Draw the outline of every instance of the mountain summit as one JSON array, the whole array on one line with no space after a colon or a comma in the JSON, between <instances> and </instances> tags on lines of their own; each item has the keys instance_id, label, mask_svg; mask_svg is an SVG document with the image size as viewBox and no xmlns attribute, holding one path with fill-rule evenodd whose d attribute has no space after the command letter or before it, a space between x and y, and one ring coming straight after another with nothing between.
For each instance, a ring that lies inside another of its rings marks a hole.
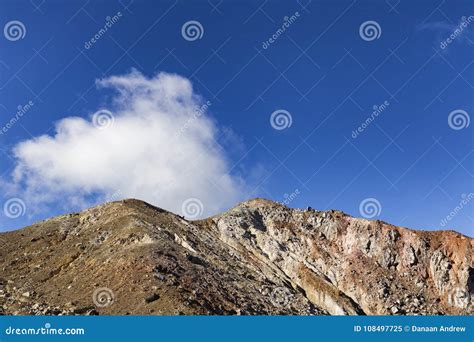
<instances>
[{"instance_id":1,"label":"mountain summit","mask_svg":"<svg viewBox=\"0 0 474 342\"><path fill-rule=\"evenodd\" d=\"M79 213L56 217L17 231L0 234L0 310L2 314L20 314L183 315L272 315L276 314L303 315L468 314L473 314L474 278L473 239L452 231L419 231L398 227L382 222L350 217L342 212L292 209L268 200L254 199L240 204L227 212L204 220L191 221L138 200L127 200L105 204Z\"/></svg>"}]
</instances>

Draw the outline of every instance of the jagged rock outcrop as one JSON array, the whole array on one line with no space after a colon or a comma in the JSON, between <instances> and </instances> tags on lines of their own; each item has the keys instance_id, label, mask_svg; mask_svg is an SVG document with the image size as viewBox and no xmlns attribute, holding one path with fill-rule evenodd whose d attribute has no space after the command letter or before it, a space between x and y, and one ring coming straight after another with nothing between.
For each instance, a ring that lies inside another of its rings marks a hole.
<instances>
[{"instance_id":1,"label":"jagged rock outcrop","mask_svg":"<svg viewBox=\"0 0 474 342\"><path fill-rule=\"evenodd\" d=\"M0 234L0 311L4 314L227 314L233 315L278 314L317 315L326 314L473 314L474 276L473 239L452 231L415 231L381 222L350 217L342 212L291 209L271 201L257 199L242 203L225 213L201 221L188 221L176 215L136 200L128 200L106 204L77 214L66 215L47 220L18 231Z\"/></svg>"}]
</instances>

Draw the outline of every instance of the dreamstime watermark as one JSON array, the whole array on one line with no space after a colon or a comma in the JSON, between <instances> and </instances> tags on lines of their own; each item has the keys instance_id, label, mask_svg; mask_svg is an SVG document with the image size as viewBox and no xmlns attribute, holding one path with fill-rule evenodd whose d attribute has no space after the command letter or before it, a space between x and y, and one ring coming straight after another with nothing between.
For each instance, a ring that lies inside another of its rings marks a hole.
<instances>
[{"instance_id":1,"label":"dreamstime watermark","mask_svg":"<svg viewBox=\"0 0 474 342\"><path fill-rule=\"evenodd\" d=\"M189 21L188 21L182 25L181 32L183 38L188 41L195 41L202 38L204 34L204 29L202 25L199 21L193 20Z\"/></svg>"},{"instance_id":2,"label":"dreamstime watermark","mask_svg":"<svg viewBox=\"0 0 474 342\"><path fill-rule=\"evenodd\" d=\"M112 202L117 201L121 198L123 197L122 191L119 189L113 193L109 195L106 196L106 201L108 202Z\"/></svg>"},{"instance_id":3,"label":"dreamstime watermark","mask_svg":"<svg viewBox=\"0 0 474 342\"><path fill-rule=\"evenodd\" d=\"M5 239L1 237L0 238L0 248L6 248L9 244L9 242Z\"/></svg>"},{"instance_id":4,"label":"dreamstime watermark","mask_svg":"<svg viewBox=\"0 0 474 342\"><path fill-rule=\"evenodd\" d=\"M473 193L466 194L462 194L461 196L461 200L456 207L452 209L448 215L440 221L440 226L444 227L456 216L471 202L474 197L474 193Z\"/></svg>"},{"instance_id":5,"label":"dreamstime watermark","mask_svg":"<svg viewBox=\"0 0 474 342\"><path fill-rule=\"evenodd\" d=\"M456 288L449 290L447 294L447 301L449 305L454 307L461 308L465 308L469 305L471 298L471 296L469 292L464 289L457 287Z\"/></svg>"},{"instance_id":6,"label":"dreamstime watermark","mask_svg":"<svg viewBox=\"0 0 474 342\"><path fill-rule=\"evenodd\" d=\"M274 288L270 295L271 302L276 306L281 307L286 307L289 303L293 296L291 292L288 288L284 287L278 287Z\"/></svg>"},{"instance_id":7,"label":"dreamstime watermark","mask_svg":"<svg viewBox=\"0 0 474 342\"><path fill-rule=\"evenodd\" d=\"M113 126L115 119L113 113L110 111L105 109L101 109L93 114L92 118L92 122L95 127L102 130L102 129L106 129L112 126Z\"/></svg>"},{"instance_id":8,"label":"dreamstime watermark","mask_svg":"<svg viewBox=\"0 0 474 342\"><path fill-rule=\"evenodd\" d=\"M85 335L85 328L53 328L50 323L45 323L44 327L34 328L17 328L10 326L7 328L5 328L5 334L8 335Z\"/></svg>"},{"instance_id":9,"label":"dreamstime watermark","mask_svg":"<svg viewBox=\"0 0 474 342\"><path fill-rule=\"evenodd\" d=\"M283 130L291 127L292 123L292 115L286 110L282 109L278 109L271 114L270 119L270 123L272 127L276 130Z\"/></svg>"},{"instance_id":10,"label":"dreamstime watermark","mask_svg":"<svg viewBox=\"0 0 474 342\"><path fill-rule=\"evenodd\" d=\"M11 198L4 203L3 210L5 216L12 219L15 219L25 215L26 211L26 205L25 203L22 199L14 197L16 198Z\"/></svg>"},{"instance_id":11,"label":"dreamstime watermark","mask_svg":"<svg viewBox=\"0 0 474 342\"><path fill-rule=\"evenodd\" d=\"M105 202L108 203L114 202L119 200L124 197L123 196L123 195L120 189L111 194L107 194L105 197ZM102 215L105 209L105 205L100 205L104 202L103 200L99 200L95 205L99 206L97 212L92 216L92 220L99 220Z\"/></svg>"},{"instance_id":12,"label":"dreamstime watermark","mask_svg":"<svg viewBox=\"0 0 474 342\"><path fill-rule=\"evenodd\" d=\"M12 41L17 41L21 39L24 39L26 35L26 28L24 24L20 21L16 20L12 20L5 24L4 29L4 35L7 40Z\"/></svg>"},{"instance_id":13,"label":"dreamstime watermark","mask_svg":"<svg viewBox=\"0 0 474 342\"><path fill-rule=\"evenodd\" d=\"M17 107L17 111L13 117L0 129L0 135L6 134L29 110L34 106L34 102L30 100L29 102L23 105L18 105Z\"/></svg>"},{"instance_id":14,"label":"dreamstime watermark","mask_svg":"<svg viewBox=\"0 0 474 342\"><path fill-rule=\"evenodd\" d=\"M367 198L362 201L361 202L359 206L359 211L361 215L365 218L370 219L378 216L381 214L382 208L381 204L377 199L373 198Z\"/></svg>"},{"instance_id":15,"label":"dreamstime watermark","mask_svg":"<svg viewBox=\"0 0 474 342\"><path fill-rule=\"evenodd\" d=\"M352 132L352 138L355 139L377 118L381 113L383 113L390 104L388 101L384 101L381 105L375 105L373 106L373 110L370 116L358 127L354 130Z\"/></svg>"},{"instance_id":16,"label":"dreamstime watermark","mask_svg":"<svg viewBox=\"0 0 474 342\"><path fill-rule=\"evenodd\" d=\"M192 117L187 120L184 125L180 128L179 133L180 134L182 134L186 132L190 126L204 114L209 108L212 104L210 101L207 101L194 111Z\"/></svg>"},{"instance_id":17,"label":"dreamstime watermark","mask_svg":"<svg viewBox=\"0 0 474 342\"><path fill-rule=\"evenodd\" d=\"M99 308L104 308L109 306L113 304L115 300L115 296L113 291L110 288L104 287L96 289L93 293L93 297L92 295L93 303Z\"/></svg>"},{"instance_id":18,"label":"dreamstime watermark","mask_svg":"<svg viewBox=\"0 0 474 342\"><path fill-rule=\"evenodd\" d=\"M287 206L293 201L300 195L300 193L299 189L295 189L291 194L285 193L283 197L284 197L284 199L282 203Z\"/></svg>"},{"instance_id":19,"label":"dreamstime watermark","mask_svg":"<svg viewBox=\"0 0 474 342\"><path fill-rule=\"evenodd\" d=\"M185 218L194 219L198 218L199 217L203 214L204 209L204 205L203 204L199 199L195 198L189 198L182 203L182 214L183 214Z\"/></svg>"},{"instance_id":20,"label":"dreamstime watermark","mask_svg":"<svg viewBox=\"0 0 474 342\"><path fill-rule=\"evenodd\" d=\"M289 29L292 24L297 21L297 20L300 16L300 14L297 10L293 15L289 16L285 16L283 19L283 23L280 28L277 29L267 40L262 43L262 48L267 50L269 46L278 40L281 35L283 35L287 29Z\"/></svg>"},{"instance_id":21,"label":"dreamstime watermark","mask_svg":"<svg viewBox=\"0 0 474 342\"><path fill-rule=\"evenodd\" d=\"M464 110L460 109L459 109L452 111L448 116L448 124L451 129L456 130L460 130L469 127L470 123L470 117L468 113Z\"/></svg>"},{"instance_id":22,"label":"dreamstime watermark","mask_svg":"<svg viewBox=\"0 0 474 342\"><path fill-rule=\"evenodd\" d=\"M84 48L88 50L103 36L106 34L109 29L111 29L122 17L123 15L119 10L115 15L106 17L106 22L102 28L97 31L95 35L88 41L87 40L84 44Z\"/></svg>"},{"instance_id":23,"label":"dreamstime watermark","mask_svg":"<svg viewBox=\"0 0 474 342\"><path fill-rule=\"evenodd\" d=\"M444 50L450 44L461 35L464 31L474 19L474 16L471 15L468 17L463 16L461 19L461 22L454 30L450 35L449 37L444 40L440 43L440 48Z\"/></svg>"},{"instance_id":24,"label":"dreamstime watermark","mask_svg":"<svg viewBox=\"0 0 474 342\"><path fill-rule=\"evenodd\" d=\"M381 34L382 34L382 30L378 22L370 20L371 21L366 21L360 25L359 30L359 34L362 39L366 41L372 41L380 38Z\"/></svg>"}]
</instances>

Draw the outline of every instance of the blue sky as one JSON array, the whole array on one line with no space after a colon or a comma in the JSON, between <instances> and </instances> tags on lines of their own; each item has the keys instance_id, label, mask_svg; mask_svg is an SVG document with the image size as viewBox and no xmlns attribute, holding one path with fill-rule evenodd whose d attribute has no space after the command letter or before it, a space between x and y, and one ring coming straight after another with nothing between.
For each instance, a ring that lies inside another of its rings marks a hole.
<instances>
[{"instance_id":1,"label":"blue sky","mask_svg":"<svg viewBox=\"0 0 474 342\"><path fill-rule=\"evenodd\" d=\"M84 183L64 184L65 180L48 177L48 182L37 185L34 200L25 185L31 175L16 182L11 175L20 162L13 151L19 143L47 134L55 137L55 123L67 117L81 117L90 123L92 113L104 108L116 113L117 90L97 86L96 80L135 72L150 81L159 72L176 74L190 82L199 104L209 101L208 111L197 119L213 131L211 159L226 165L212 170L232 181L230 193L205 186L187 193L181 188L179 201L197 197L199 211L204 214L229 207L233 199L264 197L299 207L311 206L321 210L338 209L354 216L364 216L418 229L454 229L472 237L474 220L472 197L474 165L473 144L473 124L468 124L473 111L474 66L473 61L474 4L468 1L267 1L263 2L247 1L103 1L94 4L86 1L9 1L1 0L0 23L4 28L13 21L20 21L20 37L6 30L0 38L0 126L4 127L16 114L18 105L34 104L0 138L1 201L4 208L10 199L22 199L20 215L0 211L0 231L18 228L44 218L80 208L107 198L140 197L137 189L114 192L99 186L77 190ZM187 36L181 30L188 21L197 21L198 36ZM291 118L291 123L275 129L270 118L275 111L281 118ZM170 168L177 182L192 180L192 176ZM156 182L139 185L157 192L164 191ZM173 152L176 145L164 143L157 150ZM154 204L167 208L166 196L158 197ZM101 34L107 18L115 16L114 23ZM34 181L41 182L44 176L36 170ZM209 141L198 138L199 146L209 146ZM51 191L52 184L60 184L60 190ZM150 132L158 137L164 133L157 130ZM353 133L365 122L369 123L357 133ZM196 169L207 170L205 162ZM43 202L38 194L48 193ZM118 114L116 120L127 119ZM28 167L35 163L28 158ZM89 173L77 177L91 177Z\"/></svg>"}]
</instances>

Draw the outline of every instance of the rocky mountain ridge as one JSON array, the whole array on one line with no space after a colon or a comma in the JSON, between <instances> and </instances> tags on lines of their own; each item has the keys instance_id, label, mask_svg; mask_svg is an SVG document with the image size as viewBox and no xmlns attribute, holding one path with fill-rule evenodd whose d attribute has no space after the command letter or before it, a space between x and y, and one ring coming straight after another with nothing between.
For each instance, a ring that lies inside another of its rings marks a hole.
<instances>
[{"instance_id":1,"label":"rocky mountain ridge","mask_svg":"<svg viewBox=\"0 0 474 342\"><path fill-rule=\"evenodd\" d=\"M351 217L341 212L292 209L268 200L254 199L240 204L227 212L204 220L188 221L179 216L137 200L127 200L109 203L77 213L56 217L17 231L0 234L0 310L2 314L73 314L242 315L273 315L277 314L306 315L455 314L473 314L474 278L473 239L453 231L416 231L380 222Z\"/></svg>"}]
</instances>

